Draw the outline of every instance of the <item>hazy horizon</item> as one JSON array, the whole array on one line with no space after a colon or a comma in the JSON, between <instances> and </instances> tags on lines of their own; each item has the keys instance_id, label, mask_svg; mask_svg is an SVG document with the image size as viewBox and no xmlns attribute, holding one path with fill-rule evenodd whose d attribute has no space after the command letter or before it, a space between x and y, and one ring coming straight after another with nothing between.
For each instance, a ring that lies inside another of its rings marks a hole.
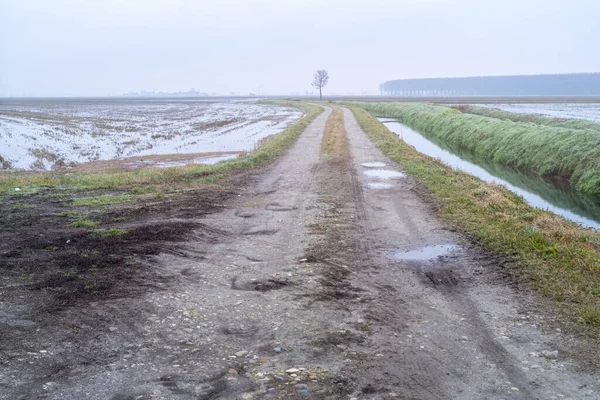
<instances>
[{"instance_id":1,"label":"hazy horizon","mask_svg":"<svg viewBox=\"0 0 600 400\"><path fill-rule=\"evenodd\" d=\"M121 2L114 0L79 2L72 0L43 1L37 0L5 0L0 6L0 97L117 96L130 91L184 92L192 88L205 93L248 95L302 94L314 90L310 85L313 71L323 68L329 70L330 80L324 94L377 94L379 84L387 80L415 78L593 72L600 72L600 57L591 38L600 36L600 28L596 21L600 11L600 4L590 0L532 0L527 2L512 0L490 4L478 1L420 0L331 1L291 0L284 3L262 0L208 0L200 2L185 0L161 1L154 0Z\"/></svg>"}]
</instances>

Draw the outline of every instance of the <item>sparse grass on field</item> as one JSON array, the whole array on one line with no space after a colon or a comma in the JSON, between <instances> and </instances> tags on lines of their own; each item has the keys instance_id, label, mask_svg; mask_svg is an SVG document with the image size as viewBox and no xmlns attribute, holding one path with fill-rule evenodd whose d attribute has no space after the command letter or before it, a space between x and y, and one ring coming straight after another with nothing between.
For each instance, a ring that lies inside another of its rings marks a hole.
<instances>
[{"instance_id":1,"label":"sparse grass on field","mask_svg":"<svg viewBox=\"0 0 600 400\"><path fill-rule=\"evenodd\" d=\"M533 287L561 304L565 311L576 315L580 321L596 328L600 328L600 233L592 229L585 229L552 213L531 207L520 197L501 186L484 182L468 174L451 169L438 160L422 154L401 140L368 112L359 108L351 108L362 128L378 147L389 157L428 188L440 209L440 215L459 230L480 240L491 250L516 257L518 274L528 277Z\"/></svg>"},{"instance_id":2,"label":"sparse grass on field","mask_svg":"<svg viewBox=\"0 0 600 400\"><path fill-rule=\"evenodd\" d=\"M73 190L77 191L101 189L134 188L149 185L173 184L178 183L183 184L197 181L203 179L213 182L237 171L258 166L273 161L286 150L313 119L324 110L320 107L306 103L283 101L265 101L264 104L281 105L300 108L306 112L301 119L267 141L255 151L238 158L221 162L211 165L196 164L178 167L143 169L125 172L99 173L69 173L44 171L36 172L0 172L0 195L9 193L18 194L31 194L47 188L59 188L63 190ZM19 188L20 192L15 192L15 188Z\"/></svg>"},{"instance_id":3,"label":"sparse grass on field","mask_svg":"<svg viewBox=\"0 0 600 400\"><path fill-rule=\"evenodd\" d=\"M129 232L125 229L117 228L112 228L108 229L97 229L90 232L90 236L94 238L115 237L126 235Z\"/></svg>"},{"instance_id":4,"label":"sparse grass on field","mask_svg":"<svg viewBox=\"0 0 600 400\"><path fill-rule=\"evenodd\" d=\"M114 195L109 194L93 197L77 198L72 201L72 206L99 206L119 204L131 201L134 198L130 195L126 194L118 195Z\"/></svg>"},{"instance_id":5,"label":"sparse grass on field","mask_svg":"<svg viewBox=\"0 0 600 400\"><path fill-rule=\"evenodd\" d=\"M379 116L394 117L425 135L445 142L478 157L547 177L559 177L569 180L573 189L595 196L600 196L600 136L597 131L591 130L573 129L493 118L471 114L464 114L456 109L443 106L418 103L389 103L352 102L344 104L360 107Z\"/></svg>"},{"instance_id":6,"label":"sparse grass on field","mask_svg":"<svg viewBox=\"0 0 600 400\"><path fill-rule=\"evenodd\" d=\"M152 193L158 193L158 188L154 185L150 185L146 186L142 186L133 188L131 192L136 195L140 195Z\"/></svg>"},{"instance_id":7,"label":"sparse grass on field","mask_svg":"<svg viewBox=\"0 0 600 400\"><path fill-rule=\"evenodd\" d=\"M71 225L72 227L81 228L92 228L98 226L99 224L98 222L87 219L80 219L72 222Z\"/></svg>"},{"instance_id":8,"label":"sparse grass on field","mask_svg":"<svg viewBox=\"0 0 600 400\"><path fill-rule=\"evenodd\" d=\"M79 212L75 211L67 211L63 212L58 212L51 215L58 217L62 217L77 218L80 216Z\"/></svg>"},{"instance_id":9,"label":"sparse grass on field","mask_svg":"<svg viewBox=\"0 0 600 400\"><path fill-rule=\"evenodd\" d=\"M456 109L462 112L462 113L473 114L504 120L509 120L515 122L533 123L539 125L544 125L569 129L594 130L600 133L600 124L591 121L575 119L547 117L541 115L510 112L495 108L480 107L468 105L452 106Z\"/></svg>"}]
</instances>

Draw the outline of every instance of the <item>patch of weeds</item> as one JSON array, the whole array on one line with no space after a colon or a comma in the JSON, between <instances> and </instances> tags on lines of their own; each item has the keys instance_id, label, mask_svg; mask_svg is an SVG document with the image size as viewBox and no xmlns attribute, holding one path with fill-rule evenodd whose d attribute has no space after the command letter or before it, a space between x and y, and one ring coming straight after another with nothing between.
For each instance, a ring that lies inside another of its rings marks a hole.
<instances>
[{"instance_id":1,"label":"patch of weeds","mask_svg":"<svg viewBox=\"0 0 600 400\"><path fill-rule=\"evenodd\" d=\"M90 236L94 238L115 237L123 236L129 232L125 229L117 228L111 228L109 229L97 229L90 232Z\"/></svg>"},{"instance_id":2,"label":"patch of weeds","mask_svg":"<svg viewBox=\"0 0 600 400\"><path fill-rule=\"evenodd\" d=\"M88 258L92 256L96 256L100 254L100 251L93 249L91 250L85 250L81 251L80 256L82 258Z\"/></svg>"},{"instance_id":3,"label":"patch of weeds","mask_svg":"<svg viewBox=\"0 0 600 400\"><path fill-rule=\"evenodd\" d=\"M157 187L154 185L145 185L143 186L135 187L131 192L136 195L140 195L145 194L154 193L158 191Z\"/></svg>"},{"instance_id":4,"label":"patch of weeds","mask_svg":"<svg viewBox=\"0 0 600 400\"><path fill-rule=\"evenodd\" d=\"M579 308L579 314L583 322L588 325L598 327L596 326L600 326L600 311L596 308L589 307Z\"/></svg>"},{"instance_id":5,"label":"patch of weeds","mask_svg":"<svg viewBox=\"0 0 600 400\"><path fill-rule=\"evenodd\" d=\"M64 212L60 212L51 214L52 216L59 217L80 218L80 213L76 211L66 211Z\"/></svg>"},{"instance_id":6,"label":"patch of weeds","mask_svg":"<svg viewBox=\"0 0 600 400\"><path fill-rule=\"evenodd\" d=\"M31 208L31 205L25 203L17 202L10 205L13 210L19 210Z\"/></svg>"},{"instance_id":7,"label":"patch of weeds","mask_svg":"<svg viewBox=\"0 0 600 400\"><path fill-rule=\"evenodd\" d=\"M98 226L99 224L98 222L87 219L82 219L80 220L76 220L71 223L71 226L77 228L92 228Z\"/></svg>"},{"instance_id":8,"label":"patch of weeds","mask_svg":"<svg viewBox=\"0 0 600 400\"><path fill-rule=\"evenodd\" d=\"M123 195L103 195L94 197L80 198L73 200L72 205L75 206L99 206L119 204L131 201L133 196L126 194Z\"/></svg>"},{"instance_id":9,"label":"patch of weeds","mask_svg":"<svg viewBox=\"0 0 600 400\"><path fill-rule=\"evenodd\" d=\"M45 195L46 198L54 200L66 200L70 199L70 196L66 194L62 193L53 193Z\"/></svg>"}]
</instances>

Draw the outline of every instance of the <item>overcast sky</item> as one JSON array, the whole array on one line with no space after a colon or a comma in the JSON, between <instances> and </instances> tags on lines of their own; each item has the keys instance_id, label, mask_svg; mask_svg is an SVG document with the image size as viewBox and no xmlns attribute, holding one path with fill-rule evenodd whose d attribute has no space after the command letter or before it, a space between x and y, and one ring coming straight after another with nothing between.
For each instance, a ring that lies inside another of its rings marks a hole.
<instances>
[{"instance_id":1,"label":"overcast sky","mask_svg":"<svg viewBox=\"0 0 600 400\"><path fill-rule=\"evenodd\" d=\"M455 76L582 72L600 72L600 0L211 0L0 0L0 96L65 96L118 95L128 91L186 91L192 87L205 92L278 94L301 93L311 89L310 82L314 70L322 68L329 70L330 82L324 93L377 93L379 84L388 79Z\"/></svg>"}]
</instances>

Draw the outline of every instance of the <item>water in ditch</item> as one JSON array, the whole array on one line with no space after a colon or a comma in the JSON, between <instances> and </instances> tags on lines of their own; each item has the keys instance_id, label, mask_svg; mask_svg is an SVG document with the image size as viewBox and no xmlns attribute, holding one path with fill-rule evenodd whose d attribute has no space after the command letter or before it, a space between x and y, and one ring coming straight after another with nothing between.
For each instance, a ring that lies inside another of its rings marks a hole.
<instances>
[{"instance_id":1,"label":"water in ditch","mask_svg":"<svg viewBox=\"0 0 600 400\"><path fill-rule=\"evenodd\" d=\"M415 147L417 151L440 160L452 167L469 173L487 182L493 182L504 186L513 192L521 196L531 205L535 207L548 210L586 227L592 227L600 231L600 205L594 198L574 192L566 184L564 188L535 176L527 175L505 166L475 157L459 149L454 148L445 143L427 138L396 120L387 118L379 118L390 130L398 135L407 143Z\"/></svg>"}]
</instances>

